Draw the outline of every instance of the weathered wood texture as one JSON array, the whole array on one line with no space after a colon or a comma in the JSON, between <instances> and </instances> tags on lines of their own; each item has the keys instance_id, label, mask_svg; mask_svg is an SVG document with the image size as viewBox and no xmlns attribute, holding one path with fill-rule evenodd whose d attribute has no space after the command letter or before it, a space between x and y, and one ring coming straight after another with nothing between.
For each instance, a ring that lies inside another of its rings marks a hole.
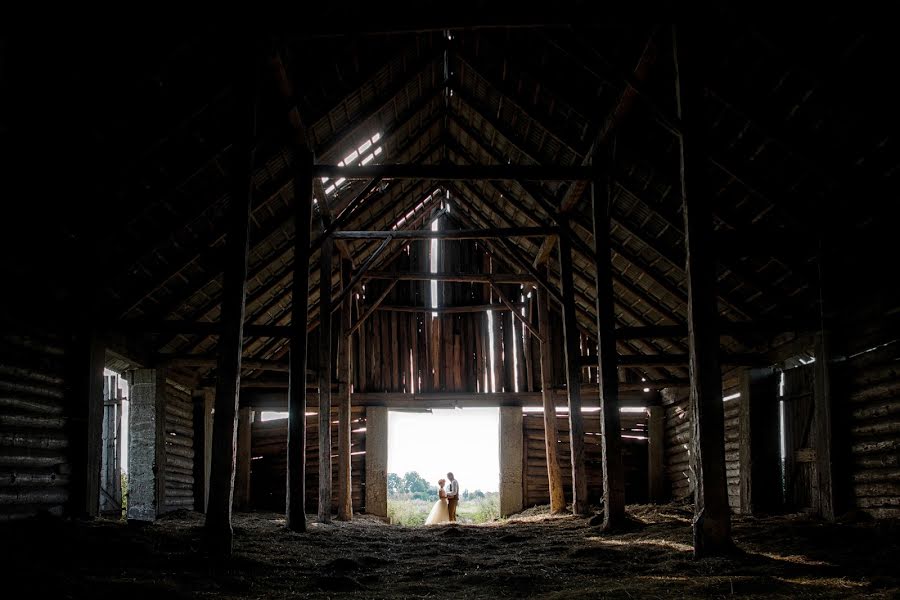
<instances>
[{"instance_id":1,"label":"weathered wood texture","mask_svg":"<svg viewBox=\"0 0 900 600\"><path fill-rule=\"evenodd\" d=\"M841 427L839 438L844 437L849 441L850 467L848 475L850 491L849 496L854 506L866 511L878 518L900 518L900 343L896 342L881 349L851 358L834 375L835 387L832 392L839 396L839 406L847 407L835 422L835 427Z\"/></svg>"},{"instance_id":2,"label":"weathered wood texture","mask_svg":"<svg viewBox=\"0 0 900 600\"><path fill-rule=\"evenodd\" d=\"M196 459L206 453L201 444L195 447L193 392L167 380L165 387L164 422L165 455L164 492L161 513L182 509L193 509L195 504L194 493L195 476L194 472Z\"/></svg>"},{"instance_id":3,"label":"weathered wood texture","mask_svg":"<svg viewBox=\"0 0 900 600\"><path fill-rule=\"evenodd\" d=\"M648 498L647 471L648 460L647 417L646 412L634 413L622 413L620 419L622 431L622 454L626 503L646 503ZM543 412L528 412L523 415L524 447L525 460L524 507L550 503L550 496L546 457L544 417ZM598 504L603 496L601 433L601 421L599 413L585 413L583 419L585 431L585 468L587 477L588 499L589 504ZM572 492L569 421L565 413L556 414L556 424L559 434L557 449L561 467L561 476L566 501L571 502Z\"/></svg>"},{"instance_id":4,"label":"weathered wood texture","mask_svg":"<svg viewBox=\"0 0 900 600\"><path fill-rule=\"evenodd\" d=\"M690 450L692 433L688 389L665 389L662 394L665 411L665 431L664 436L665 454L665 476L671 491L671 500L682 501L693 499L695 481L690 460ZM729 505L733 512L740 512L740 418L740 407L737 397L724 402L725 456L726 475ZM739 392L738 381L732 380L726 382L727 387L723 388L723 396L727 397Z\"/></svg>"},{"instance_id":5,"label":"weathered wood texture","mask_svg":"<svg viewBox=\"0 0 900 600\"><path fill-rule=\"evenodd\" d=\"M432 295L429 281L394 281L371 279L366 284L358 309L367 318L358 329L360 342L355 352L357 388L372 392L475 392L504 391L539 389L539 371L533 368L530 383L526 380L526 364L539 358L539 341L534 337L524 344L521 322L511 323L510 311L487 282L455 283L441 282L436 283L438 307L459 307L459 311L431 313ZM464 264L467 271L478 274L490 274L495 267L481 245L473 240L441 240L438 246L439 269L458 271ZM397 257L393 267L399 272L427 272L430 267L430 242L414 241ZM521 306L522 298L531 288L523 289L520 283L495 284L511 304ZM400 311L370 310L382 297L385 306L422 307L414 312L410 309ZM489 319L484 307L492 304L498 306ZM490 322L493 326L493 348L490 347ZM491 353L495 358L495 371L491 372ZM470 312L466 307L477 307L479 312ZM536 320L532 319L531 328L537 329Z\"/></svg>"},{"instance_id":6,"label":"weathered wood texture","mask_svg":"<svg viewBox=\"0 0 900 600\"><path fill-rule=\"evenodd\" d=\"M65 401L66 361L63 341L54 337L30 338L2 335L0 339L0 432L0 502L0 521L23 519L44 512L62 516L70 499L72 469L72 461L70 444L72 403Z\"/></svg>"},{"instance_id":7,"label":"weathered wood texture","mask_svg":"<svg viewBox=\"0 0 900 600\"><path fill-rule=\"evenodd\" d=\"M279 419L253 423L251 427L252 435L251 441L252 453L250 504L252 508L279 511L284 509L287 466L287 419ZM353 510L357 512L365 510L365 408L353 408L351 414L351 494ZM307 419L306 434L306 506L311 513L316 509L318 502L319 446L319 429L317 415ZM331 458L332 466L336 471L338 464L338 408L334 407L331 414L332 441ZM336 512L338 505L338 489L334 487L330 511Z\"/></svg>"}]
</instances>

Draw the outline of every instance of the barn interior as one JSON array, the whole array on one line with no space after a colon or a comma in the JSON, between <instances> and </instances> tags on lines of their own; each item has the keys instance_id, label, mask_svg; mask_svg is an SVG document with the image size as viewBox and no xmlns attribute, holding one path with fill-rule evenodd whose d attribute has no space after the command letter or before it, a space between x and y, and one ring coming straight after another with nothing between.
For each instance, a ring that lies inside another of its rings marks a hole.
<instances>
[{"instance_id":1,"label":"barn interior","mask_svg":"<svg viewBox=\"0 0 900 600\"><path fill-rule=\"evenodd\" d=\"M5 588L69 597L422 597L454 591L467 597L701 597L731 595L888 598L900 593L895 557L900 555L900 295L891 269L897 257L891 196L900 176L896 89L884 78L896 53L891 35L854 29L837 16L803 27L753 23L733 9L711 8L711 23L645 24L600 19L581 2L551 17L495 11L479 2L474 11L433 17L414 7L390 20L370 6L321 7L291 33L237 33L209 25L177 32L10 35L0 44L7 179L0 258L0 558ZM489 523L407 527L389 523L387 480L389 411L499 409L499 518ZM262 411L283 412L286 418L262 421Z\"/></svg>"}]
</instances>

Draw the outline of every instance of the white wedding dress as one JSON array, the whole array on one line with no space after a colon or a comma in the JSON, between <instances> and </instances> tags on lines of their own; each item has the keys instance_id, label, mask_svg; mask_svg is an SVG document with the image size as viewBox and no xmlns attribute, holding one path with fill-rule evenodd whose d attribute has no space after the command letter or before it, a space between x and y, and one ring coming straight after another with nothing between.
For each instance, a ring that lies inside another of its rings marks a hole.
<instances>
[{"instance_id":1,"label":"white wedding dress","mask_svg":"<svg viewBox=\"0 0 900 600\"><path fill-rule=\"evenodd\" d=\"M449 513L448 502L446 498L440 498L434 505L429 514L425 522L425 525L430 525L449 522Z\"/></svg>"}]
</instances>

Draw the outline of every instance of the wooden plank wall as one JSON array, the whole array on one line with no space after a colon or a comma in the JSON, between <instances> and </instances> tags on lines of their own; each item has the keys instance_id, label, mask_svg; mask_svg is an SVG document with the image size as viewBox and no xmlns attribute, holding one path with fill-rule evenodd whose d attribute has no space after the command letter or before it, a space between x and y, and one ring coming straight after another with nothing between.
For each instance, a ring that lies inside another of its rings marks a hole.
<instances>
[{"instance_id":1,"label":"wooden plank wall","mask_svg":"<svg viewBox=\"0 0 900 600\"><path fill-rule=\"evenodd\" d=\"M202 448L194 448L193 407L191 392L167 380L165 392L165 450L166 462L164 476L164 501L161 509L163 513L181 509L194 509L194 458L198 451L202 457Z\"/></svg>"},{"instance_id":2,"label":"wooden plank wall","mask_svg":"<svg viewBox=\"0 0 900 600\"><path fill-rule=\"evenodd\" d=\"M665 433L664 437L665 449L665 474L671 489L671 496L674 501L685 501L693 498L694 486L694 478L691 472L689 448L691 433L689 402L689 390L685 388L663 390L662 396L665 409ZM740 432L739 415L740 409L739 398L725 401L724 411L725 427L725 453L729 503L734 512L740 512ZM740 391L736 380L728 380L723 389L723 396L727 397Z\"/></svg>"},{"instance_id":3,"label":"wooden plank wall","mask_svg":"<svg viewBox=\"0 0 900 600\"><path fill-rule=\"evenodd\" d=\"M623 436L622 440L626 499L627 503L643 503L647 501L648 493L647 485L648 479L647 425L648 417L646 412L636 413L621 413L621 424ZM525 448L524 507L550 503L547 469L543 416L542 412L526 412L523 417ZM600 413L588 413L584 415L585 435L585 453L590 503L600 503L603 493L600 435ZM571 502L572 489L568 415L558 413L557 420L560 441L558 445L563 483L567 501Z\"/></svg>"},{"instance_id":4,"label":"wooden plank wall","mask_svg":"<svg viewBox=\"0 0 900 600\"><path fill-rule=\"evenodd\" d=\"M900 343L896 342L881 349L852 357L842 365L834 378L838 382L837 401L846 403L849 418L842 421L849 424L850 478L852 500L855 506L868 512L877 518L900 518Z\"/></svg>"},{"instance_id":5,"label":"wooden plank wall","mask_svg":"<svg viewBox=\"0 0 900 600\"><path fill-rule=\"evenodd\" d=\"M3 335L0 339L0 521L26 518L42 512L61 515L69 498L69 486L72 460L68 454L70 438L65 391L66 370L64 341L54 337L38 338Z\"/></svg>"},{"instance_id":6,"label":"wooden plank wall","mask_svg":"<svg viewBox=\"0 0 900 600\"><path fill-rule=\"evenodd\" d=\"M284 509L287 471L287 418L252 423L251 436L251 507L280 511ZM365 507L365 407L351 407L351 461L352 499L354 511L363 511ZM307 443L306 454L306 512L314 513L318 504L318 417L308 415L306 426ZM337 407L332 409L332 465L334 474L332 504L332 509L337 511L337 454L338 448Z\"/></svg>"},{"instance_id":7,"label":"wooden plank wall","mask_svg":"<svg viewBox=\"0 0 900 600\"><path fill-rule=\"evenodd\" d=\"M523 337L523 326L507 311L493 312L490 322L486 312L433 315L429 312L412 313L378 310L362 325L354 361L356 390L372 392L465 392L480 393L492 390L494 380L498 391L515 391L517 379L520 392L539 388L538 341ZM439 254L439 272L491 273L495 265L478 242L467 240L451 241L443 240ZM438 283L438 306L469 306L493 303L502 306L486 283ZM426 308L431 306L430 281L399 282L383 301L383 306L408 306ZM428 272L430 247L425 241L407 244L391 269ZM385 280L369 280L358 313L366 311L366 299L378 298L389 283ZM504 284L498 286L513 303L522 297L522 285ZM490 336L493 328L495 369L492 378ZM558 383L563 383L564 365L560 362L556 370ZM561 351L553 353L557 362L562 360L562 339L556 341ZM532 312L533 296L525 304L526 314Z\"/></svg>"},{"instance_id":8,"label":"wooden plank wall","mask_svg":"<svg viewBox=\"0 0 900 600\"><path fill-rule=\"evenodd\" d=\"M818 483L815 454L814 368L813 364L800 366L784 371L784 385L781 399L784 403L785 453L785 471L786 501L790 510L806 512L817 512L819 508Z\"/></svg>"}]
</instances>

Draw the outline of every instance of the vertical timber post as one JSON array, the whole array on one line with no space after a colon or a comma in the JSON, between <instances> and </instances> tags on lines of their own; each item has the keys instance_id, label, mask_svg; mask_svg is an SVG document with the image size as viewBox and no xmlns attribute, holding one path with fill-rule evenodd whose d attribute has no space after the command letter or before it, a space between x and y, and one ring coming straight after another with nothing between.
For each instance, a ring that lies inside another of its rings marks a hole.
<instances>
[{"instance_id":1,"label":"vertical timber post","mask_svg":"<svg viewBox=\"0 0 900 600\"><path fill-rule=\"evenodd\" d=\"M366 408L366 455L365 464L366 476L365 480L366 508L366 513L383 518L387 517L387 471L388 449L388 408L371 406Z\"/></svg>"},{"instance_id":2,"label":"vertical timber post","mask_svg":"<svg viewBox=\"0 0 900 600\"><path fill-rule=\"evenodd\" d=\"M331 436L331 388L332 380L331 325L332 321L331 300L333 253L333 240L329 237L322 244L320 250L320 290L319 303L320 307L319 332L319 404L318 409L319 471L318 520L323 523L331 522L332 489Z\"/></svg>"},{"instance_id":3,"label":"vertical timber post","mask_svg":"<svg viewBox=\"0 0 900 600\"><path fill-rule=\"evenodd\" d=\"M208 442L211 437L209 413L211 409L211 401L210 394L205 390L195 391L193 398L193 415L194 449L195 455L193 463L193 470L194 486L193 490L194 500L194 511L205 514L208 495L209 450L210 446Z\"/></svg>"},{"instance_id":4,"label":"vertical timber post","mask_svg":"<svg viewBox=\"0 0 900 600\"><path fill-rule=\"evenodd\" d=\"M72 433L71 438L73 473L73 484L71 493L73 514L90 518L98 516L100 508L102 450L103 444L104 386L105 348L94 331L86 331L75 338L75 353L77 358L74 362L74 393L77 403L72 409Z\"/></svg>"},{"instance_id":5,"label":"vertical timber post","mask_svg":"<svg viewBox=\"0 0 900 600\"><path fill-rule=\"evenodd\" d=\"M777 509L781 502L779 419L780 421L777 381L774 370L770 368L743 369L741 379L739 425L740 502L741 512L745 514L755 514Z\"/></svg>"},{"instance_id":6,"label":"vertical timber post","mask_svg":"<svg viewBox=\"0 0 900 600\"><path fill-rule=\"evenodd\" d=\"M682 124L681 141L681 180L685 229L686 275L688 290L688 307L690 388L690 407L692 423L692 465L696 480L694 529L694 555L698 557L721 554L732 549L730 509L728 501L724 445L724 414L717 325L717 296L715 288L715 266L712 239L712 201L706 169L706 124L702 116L704 102L703 77L699 63L703 58L705 49L700 47L702 32L699 28L672 27L675 60L677 108Z\"/></svg>"},{"instance_id":7,"label":"vertical timber post","mask_svg":"<svg viewBox=\"0 0 900 600\"><path fill-rule=\"evenodd\" d=\"M664 469L664 443L665 439L664 422L664 408L660 406L649 406L648 411L648 492L650 502L657 503L663 503L666 497Z\"/></svg>"},{"instance_id":8,"label":"vertical timber post","mask_svg":"<svg viewBox=\"0 0 900 600\"><path fill-rule=\"evenodd\" d=\"M129 372L129 406L128 497L127 520L132 521L154 521L162 511L166 455L164 447L165 407L165 371L153 369L140 369Z\"/></svg>"},{"instance_id":9,"label":"vertical timber post","mask_svg":"<svg viewBox=\"0 0 900 600\"><path fill-rule=\"evenodd\" d=\"M292 293L292 318L290 327L289 382L289 399L288 456L286 495L286 523L288 528L297 532L306 532L305 499L306 428L306 381L309 280L310 238L313 198L312 154L299 151L294 182L295 195L294 202L295 230Z\"/></svg>"},{"instance_id":10,"label":"vertical timber post","mask_svg":"<svg viewBox=\"0 0 900 600\"><path fill-rule=\"evenodd\" d=\"M571 232L568 222L565 218L560 218L560 234L558 240L563 307L563 329L565 344L566 372L570 429L570 440L573 494L573 513L577 515L586 515L589 509L587 496L588 492L585 463L584 432L581 395L579 335L575 312L575 293L572 266Z\"/></svg>"},{"instance_id":11,"label":"vertical timber post","mask_svg":"<svg viewBox=\"0 0 900 600\"><path fill-rule=\"evenodd\" d=\"M210 491L206 519L206 528L212 553L221 556L231 555L233 533L231 522L235 466L236 439L245 305L248 246L253 183L252 176L256 122L256 47L248 43L240 60L237 88L239 89L241 114L245 121L238 124L240 139L236 158L230 224L226 242L221 311L222 328L217 345L217 370Z\"/></svg>"},{"instance_id":12,"label":"vertical timber post","mask_svg":"<svg viewBox=\"0 0 900 600\"><path fill-rule=\"evenodd\" d=\"M250 502L251 451L251 419L252 409L248 407L239 409L236 466L234 494L234 506L239 510L248 510Z\"/></svg>"},{"instance_id":13,"label":"vertical timber post","mask_svg":"<svg viewBox=\"0 0 900 600\"><path fill-rule=\"evenodd\" d=\"M540 345L540 357L541 383L545 437L545 449L547 462L551 512L555 514L564 511L566 506L558 453L558 432L555 400L551 386L552 377L551 342L552 333L549 323L549 298L545 288L537 286L537 294L539 331L544 340Z\"/></svg>"},{"instance_id":14,"label":"vertical timber post","mask_svg":"<svg viewBox=\"0 0 900 600\"><path fill-rule=\"evenodd\" d=\"M345 293L341 309L341 315L338 336L338 357L337 361L339 388L338 443L338 502L337 519L342 520L351 520L353 512L351 470L351 411L352 353L352 335L347 335L351 327L353 293ZM341 290L350 285L352 276L350 260L341 260Z\"/></svg>"},{"instance_id":15,"label":"vertical timber post","mask_svg":"<svg viewBox=\"0 0 900 600\"><path fill-rule=\"evenodd\" d=\"M828 331L822 330L815 335L814 415L815 431L813 436L816 455L816 474L818 478L819 510L825 520L833 522L839 512L836 505L834 452L833 417L831 369L830 365L832 336Z\"/></svg>"},{"instance_id":16,"label":"vertical timber post","mask_svg":"<svg viewBox=\"0 0 900 600\"><path fill-rule=\"evenodd\" d=\"M523 507L523 453L524 449L523 436L523 414L521 406L502 406L499 410L499 430L500 494L500 516L505 517L520 512Z\"/></svg>"},{"instance_id":17,"label":"vertical timber post","mask_svg":"<svg viewBox=\"0 0 900 600\"><path fill-rule=\"evenodd\" d=\"M605 174L591 182L596 274L596 300L598 343L598 378L601 414L601 437L604 510L603 530L608 531L623 527L625 520L625 493L619 406L617 356L615 337L615 323L610 243L609 238L611 230L611 202L609 174L607 168Z\"/></svg>"}]
</instances>

